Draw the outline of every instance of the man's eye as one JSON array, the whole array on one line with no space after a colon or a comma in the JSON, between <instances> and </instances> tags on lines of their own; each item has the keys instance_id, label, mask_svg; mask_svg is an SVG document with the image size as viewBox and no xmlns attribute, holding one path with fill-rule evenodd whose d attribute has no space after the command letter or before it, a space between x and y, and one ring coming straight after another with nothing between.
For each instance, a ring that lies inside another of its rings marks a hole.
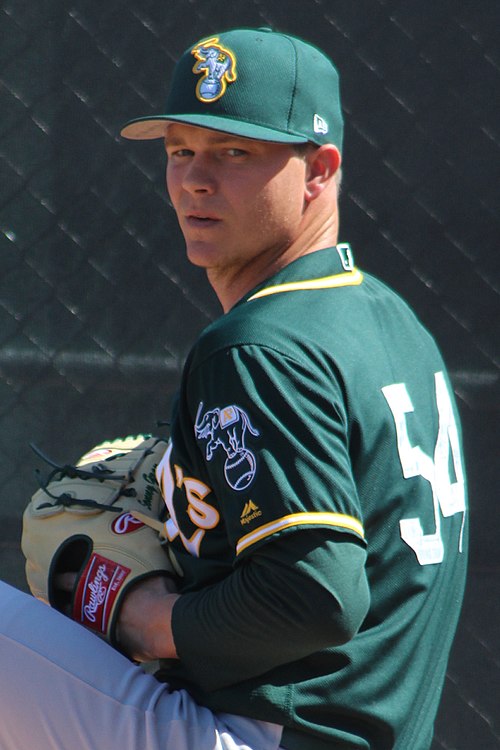
<instances>
[{"instance_id":1,"label":"man's eye","mask_svg":"<svg viewBox=\"0 0 500 750\"><path fill-rule=\"evenodd\" d=\"M248 153L245 150L237 148L230 148L228 149L227 150L227 154L232 157L239 157L244 156Z\"/></svg>"},{"instance_id":2,"label":"man's eye","mask_svg":"<svg viewBox=\"0 0 500 750\"><path fill-rule=\"evenodd\" d=\"M188 149L182 148L179 148L175 149L167 149L167 153L170 158L180 158L188 156L192 154L193 152Z\"/></svg>"}]
</instances>

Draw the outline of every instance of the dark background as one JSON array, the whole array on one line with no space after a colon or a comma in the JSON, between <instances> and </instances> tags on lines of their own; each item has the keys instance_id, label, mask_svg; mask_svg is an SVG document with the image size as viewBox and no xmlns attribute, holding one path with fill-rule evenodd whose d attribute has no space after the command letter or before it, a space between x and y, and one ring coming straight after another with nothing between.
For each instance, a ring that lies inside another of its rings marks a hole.
<instances>
[{"instance_id":1,"label":"dark background","mask_svg":"<svg viewBox=\"0 0 500 750\"><path fill-rule=\"evenodd\" d=\"M174 216L165 198L161 144L124 142L118 135L121 124L132 117L161 110L172 66L185 47L203 37L236 25L266 25L306 37L332 55L341 73L346 130L340 240L352 243L358 265L382 278L403 295L434 334L448 363L462 418L470 487L472 537L469 581L463 614L449 668L432 750L498 750L500 746L500 552L497 539L500 517L495 477L498 460L500 273L497 245L500 162L500 5L497 1L423 0L161 0L4 0L0 5L0 466L0 578L26 589L19 545L21 513L36 484L34 469L40 464L28 446L31 440L57 461L73 460L102 438L154 430L157 419L166 419L183 360L196 334L220 311L202 273L188 266Z\"/></svg>"}]
</instances>

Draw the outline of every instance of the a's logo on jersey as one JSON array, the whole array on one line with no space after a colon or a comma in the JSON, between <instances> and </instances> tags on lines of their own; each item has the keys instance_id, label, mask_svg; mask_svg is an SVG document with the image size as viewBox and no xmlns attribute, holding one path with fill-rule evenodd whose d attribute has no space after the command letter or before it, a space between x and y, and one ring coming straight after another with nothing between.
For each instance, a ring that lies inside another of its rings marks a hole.
<instances>
[{"instance_id":1,"label":"a's logo on jersey","mask_svg":"<svg viewBox=\"0 0 500 750\"><path fill-rule=\"evenodd\" d=\"M201 102L210 103L216 101L224 95L228 83L233 83L237 79L236 68L236 59L234 53L220 45L218 37L214 37L198 43L191 52L197 60L192 69L195 74L203 73L203 77L198 82L196 89L196 96Z\"/></svg>"},{"instance_id":2,"label":"a's logo on jersey","mask_svg":"<svg viewBox=\"0 0 500 750\"><path fill-rule=\"evenodd\" d=\"M245 438L247 431L256 438L260 434L252 425L246 412L236 405L229 405L221 409L216 408L203 413L203 403L200 402L194 427L196 438L200 441L206 441L205 450L206 460L211 461L216 450L222 448L226 454L226 459L224 465L224 475L229 486L236 491L242 491L247 489L253 481L256 471L256 460L254 454L246 447Z\"/></svg>"}]
</instances>

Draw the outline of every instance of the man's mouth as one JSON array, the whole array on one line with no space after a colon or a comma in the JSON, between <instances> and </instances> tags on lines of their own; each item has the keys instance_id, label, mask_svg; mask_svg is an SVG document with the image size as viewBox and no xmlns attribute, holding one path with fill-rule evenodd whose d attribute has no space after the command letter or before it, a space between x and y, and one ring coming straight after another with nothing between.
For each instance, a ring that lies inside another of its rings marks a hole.
<instances>
[{"instance_id":1,"label":"man's mouth","mask_svg":"<svg viewBox=\"0 0 500 750\"><path fill-rule=\"evenodd\" d=\"M197 214L186 214L186 221L189 226L196 227L204 227L213 226L221 220L219 218L211 215L207 215L201 214L195 213Z\"/></svg>"}]
</instances>

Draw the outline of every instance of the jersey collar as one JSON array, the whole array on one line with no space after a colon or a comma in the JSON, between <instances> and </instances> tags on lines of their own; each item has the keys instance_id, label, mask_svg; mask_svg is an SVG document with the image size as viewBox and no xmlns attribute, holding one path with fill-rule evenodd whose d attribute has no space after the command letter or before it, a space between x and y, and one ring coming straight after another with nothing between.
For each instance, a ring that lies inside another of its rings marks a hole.
<instances>
[{"instance_id":1,"label":"jersey collar","mask_svg":"<svg viewBox=\"0 0 500 750\"><path fill-rule=\"evenodd\" d=\"M274 294L303 290L315 290L358 285L362 283L363 276L360 270L355 266L349 243L342 243L330 248L311 253L298 259L277 273L274 277L252 291L245 301L251 301ZM326 275L323 275L326 269L330 272Z\"/></svg>"}]
</instances>

